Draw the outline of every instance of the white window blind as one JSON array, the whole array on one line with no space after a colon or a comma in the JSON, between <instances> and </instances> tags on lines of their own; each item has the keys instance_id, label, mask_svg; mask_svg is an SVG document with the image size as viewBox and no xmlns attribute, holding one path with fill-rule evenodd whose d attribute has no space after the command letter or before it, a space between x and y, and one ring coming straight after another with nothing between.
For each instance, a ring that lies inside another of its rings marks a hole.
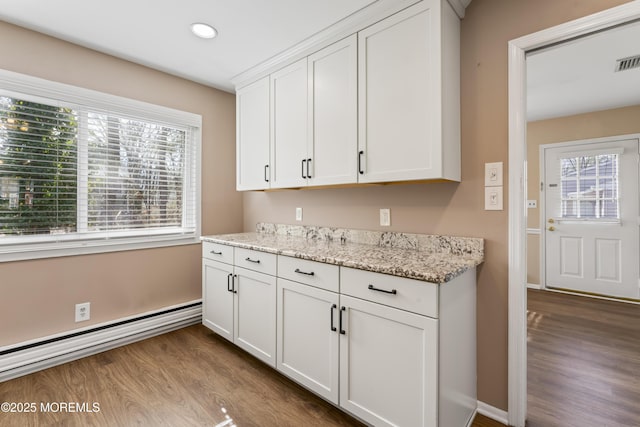
<instances>
[{"instance_id":1,"label":"white window blind","mask_svg":"<svg viewBox=\"0 0 640 427\"><path fill-rule=\"evenodd\" d=\"M199 128L187 112L188 120L181 120L176 111L150 105L75 88L69 100L44 97L33 90L26 94L0 87L0 255L29 252L38 253L37 257L70 254L68 249L81 248L71 253L86 253L86 247L114 250L163 245L187 238L193 242L199 235L199 203L198 176ZM41 88L45 95L50 94L57 84L50 83ZM57 249L63 252L58 254L52 252Z\"/></svg>"}]
</instances>

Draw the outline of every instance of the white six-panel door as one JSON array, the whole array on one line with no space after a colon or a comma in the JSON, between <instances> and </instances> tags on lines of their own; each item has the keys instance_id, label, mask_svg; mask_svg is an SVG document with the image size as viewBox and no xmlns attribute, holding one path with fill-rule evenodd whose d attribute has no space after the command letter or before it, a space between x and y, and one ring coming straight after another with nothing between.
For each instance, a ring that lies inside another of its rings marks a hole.
<instances>
[{"instance_id":1,"label":"white six-panel door","mask_svg":"<svg viewBox=\"0 0 640 427\"><path fill-rule=\"evenodd\" d=\"M541 226L544 234L545 270L546 287L566 289L609 296L639 299L639 264L640 242L639 232L638 171L639 148L637 138L613 138L609 140L600 139L593 142L552 144L540 148L544 164L542 188L545 202Z\"/></svg>"}]
</instances>

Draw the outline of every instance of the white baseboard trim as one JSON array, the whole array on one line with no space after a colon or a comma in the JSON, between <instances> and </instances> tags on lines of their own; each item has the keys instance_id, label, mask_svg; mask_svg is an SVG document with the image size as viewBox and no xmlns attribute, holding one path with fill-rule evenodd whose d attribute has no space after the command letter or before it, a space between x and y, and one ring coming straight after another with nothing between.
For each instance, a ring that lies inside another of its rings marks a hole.
<instances>
[{"instance_id":1,"label":"white baseboard trim","mask_svg":"<svg viewBox=\"0 0 640 427\"><path fill-rule=\"evenodd\" d=\"M527 288L531 289L535 289L539 290L543 289L541 284L537 284L527 283Z\"/></svg>"},{"instance_id":2,"label":"white baseboard trim","mask_svg":"<svg viewBox=\"0 0 640 427\"><path fill-rule=\"evenodd\" d=\"M477 413L479 413L485 416L501 423L507 426L508 424L508 414L507 412L492 406L480 401L478 401Z\"/></svg>"},{"instance_id":3,"label":"white baseboard trim","mask_svg":"<svg viewBox=\"0 0 640 427\"><path fill-rule=\"evenodd\" d=\"M40 339L41 344L33 341L16 346L12 346L13 350L7 347L0 349L0 354L5 353L0 359L0 382L5 381L121 346L202 322L202 311L201 300L191 302L153 311L103 324L97 325L78 331L71 331L67 337L59 335Z\"/></svg>"}]
</instances>

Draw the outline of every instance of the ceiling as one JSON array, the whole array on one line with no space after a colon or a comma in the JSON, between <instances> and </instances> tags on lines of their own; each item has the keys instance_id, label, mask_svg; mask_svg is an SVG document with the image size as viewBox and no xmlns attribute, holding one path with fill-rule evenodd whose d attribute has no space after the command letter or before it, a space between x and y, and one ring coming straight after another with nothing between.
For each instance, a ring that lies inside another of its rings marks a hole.
<instances>
[{"instance_id":1,"label":"ceiling","mask_svg":"<svg viewBox=\"0 0 640 427\"><path fill-rule=\"evenodd\" d=\"M640 67L615 73L615 60L640 54L640 21L594 34L529 54L527 58L527 121L533 121L635 105L640 105Z\"/></svg>"},{"instance_id":2,"label":"ceiling","mask_svg":"<svg viewBox=\"0 0 640 427\"><path fill-rule=\"evenodd\" d=\"M0 0L0 20L8 22L200 83L228 91L234 91L231 78L279 53L361 9L380 0L265 0L112 0L101 2L82 0ZM219 33L218 37L208 40L196 38L190 31L190 23L205 22L215 27Z\"/></svg>"}]
</instances>

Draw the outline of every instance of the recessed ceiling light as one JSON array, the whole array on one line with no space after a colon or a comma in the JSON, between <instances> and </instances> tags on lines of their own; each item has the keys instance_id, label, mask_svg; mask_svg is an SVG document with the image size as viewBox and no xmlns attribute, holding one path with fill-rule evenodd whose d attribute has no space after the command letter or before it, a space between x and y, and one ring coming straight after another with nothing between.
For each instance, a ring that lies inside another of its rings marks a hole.
<instances>
[{"instance_id":1,"label":"recessed ceiling light","mask_svg":"<svg viewBox=\"0 0 640 427\"><path fill-rule=\"evenodd\" d=\"M201 38L210 39L216 37L217 33L216 29L209 25L204 23L192 23L191 28L192 32L197 36Z\"/></svg>"}]
</instances>

